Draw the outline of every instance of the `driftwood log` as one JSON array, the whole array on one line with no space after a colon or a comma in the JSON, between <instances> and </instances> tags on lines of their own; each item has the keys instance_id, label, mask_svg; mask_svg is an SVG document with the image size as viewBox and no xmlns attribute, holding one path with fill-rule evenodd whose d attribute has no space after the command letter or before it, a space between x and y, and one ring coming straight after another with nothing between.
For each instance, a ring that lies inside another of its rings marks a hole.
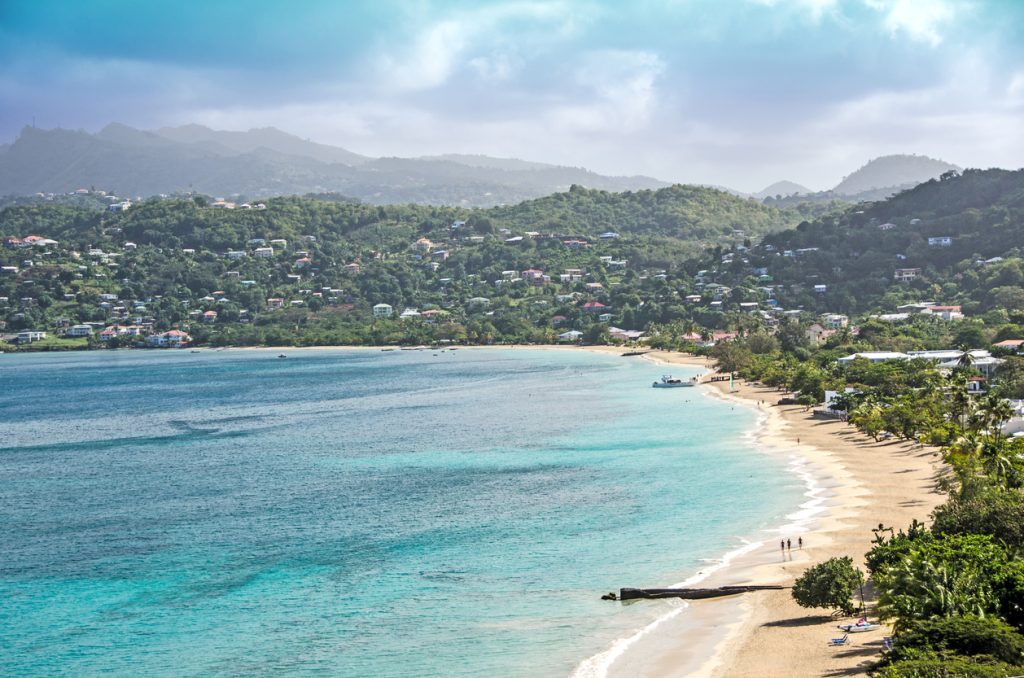
<instances>
[{"instance_id":1,"label":"driftwood log","mask_svg":"<svg viewBox=\"0 0 1024 678\"><path fill-rule=\"evenodd\" d=\"M619 600L671 598L694 599L703 599L734 595L744 593L763 590L780 590L787 587L773 585L748 585L744 586L727 586L712 588L656 588L652 589L620 588Z\"/></svg>"}]
</instances>

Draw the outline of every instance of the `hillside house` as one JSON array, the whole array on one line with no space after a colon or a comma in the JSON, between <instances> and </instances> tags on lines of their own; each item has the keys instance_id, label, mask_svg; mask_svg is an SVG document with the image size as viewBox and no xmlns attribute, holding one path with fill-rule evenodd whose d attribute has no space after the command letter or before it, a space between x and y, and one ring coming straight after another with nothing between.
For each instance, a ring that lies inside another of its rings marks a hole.
<instances>
[{"instance_id":1,"label":"hillside house","mask_svg":"<svg viewBox=\"0 0 1024 678\"><path fill-rule=\"evenodd\" d=\"M874 351L872 352L863 352L857 353L838 359L837 364L844 365L850 363L859 358L867 360L873 363L879 363L894 360L906 360L910 358L906 353L897 352Z\"/></svg>"},{"instance_id":2,"label":"hillside house","mask_svg":"<svg viewBox=\"0 0 1024 678\"><path fill-rule=\"evenodd\" d=\"M267 306L268 310L275 310L283 308L284 304L284 298L267 298Z\"/></svg>"},{"instance_id":3,"label":"hillside house","mask_svg":"<svg viewBox=\"0 0 1024 678\"><path fill-rule=\"evenodd\" d=\"M16 336L15 341L18 343L29 343L41 340L46 339L47 335L46 331L26 330L19 332Z\"/></svg>"},{"instance_id":4,"label":"hillside house","mask_svg":"<svg viewBox=\"0 0 1024 678\"><path fill-rule=\"evenodd\" d=\"M254 250L254 256L258 258L267 259L274 257L274 248L270 246L264 247L259 247Z\"/></svg>"},{"instance_id":5,"label":"hillside house","mask_svg":"<svg viewBox=\"0 0 1024 678\"><path fill-rule=\"evenodd\" d=\"M1004 349L1012 350L1020 353L1024 347L1024 339L1007 339L993 344L994 347Z\"/></svg>"},{"instance_id":6,"label":"hillside house","mask_svg":"<svg viewBox=\"0 0 1024 678\"><path fill-rule=\"evenodd\" d=\"M942 236L938 237L928 237L928 245L931 247L947 247L951 246L953 242L953 238L950 236Z\"/></svg>"},{"instance_id":7,"label":"hillside house","mask_svg":"<svg viewBox=\"0 0 1024 678\"><path fill-rule=\"evenodd\" d=\"M822 324L826 329L837 330L848 326L849 322L848 316L841 314L824 314L819 318Z\"/></svg>"},{"instance_id":8,"label":"hillside house","mask_svg":"<svg viewBox=\"0 0 1024 678\"><path fill-rule=\"evenodd\" d=\"M424 236L413 243L412 248L415 251L422 254L427 254L433 249L434 243Z\"/></svg>"},{"instance_id":9,"label":"hillside house","mask_svg":"<svg viewBox=\"0 0 1024 678\"><path fill-rule=\"evenodd\" d=\"M531 284L539 286L550 280L550 277L544 275L544 271L532 268L522 271L522 278Z\"/></svg>"},{"instance_id":10,"label":"hillside house","mask_svg":"<svg viewBox=\"0 0 1024 678\"><path fill-rule=\"evenodd\" d=\"M191 342L191 337L186 332L179 330L170 330L170 331L158 334L150 335L146 341L148 346L155 347L181 348L185 346Z\"/></svg>"},{"instance_id":11,"label":"hillside house","mask_svg":"<svg viewBox=\"0 0 1024 678\"><path fill-rule=\"evenodd\" d=\"M230 260L240 260L247 257L247 253L244 251L234 250L230 250L226 253L226 257Z\"/></svg>"},{"instance_id":12,"label":"hillside house","mask_svg":"<svg viewBox=\"0 0 1024 678\"><path fill-rule=\"evenodd\" d=\"M921 268L899 268L894 271L894 280L898 282L907 282L915 280L919 276L921 275Z\"/></svg>"},{"instance_id":13,"label":"hillside house","mask_svg":"<svg viewBox=\"0 0 1024 678\"><path fill-rule=\"evenodd\" d=\"M93 334L93 330L92 326L84 324L79 324L70 327L64 335L68 337L91 337Z\"/></svg>"},{"instance_id":14,"label":"hillside house","mask_svg":"<svg viewBox=\"0 0 1024 678\"><path fill-rule=\"evenodd\" d=\"M277 247L281 249L287 249L288 243L287 239L276 238L278 239L271 239L269 244L273 247Z\"/></svg>"},{"instance_id":15,"label":"hillside house","mask_svg":"<svg viewBox=\"0 0 1024 678\"><path fill-rule=\"evenodd\" d=\"M921 313L935 315L946 321L954 321L963 319L964 315L961 311L961 306L957 305L951 305L945 306L938 305L934 306L930 306Z\"/></svg>"},{"instance_id":16,"label":"hillside house","mask_svg":"<svg viewBox=\"0 0 1024 678\"><path fill-rule=\"evenodd\" d=\"M818 323L811 324L804 333L809 343L816 345L821 343L827 337L835 332L828 330Z\"/></svg>"},{"instance_id":17,"label":"hillside house","mask_svg":"<svg viewBox=\"0 0 1024 678\"><path fill-rule=\"evenodd\" d=\"M390 317L393 313L393 308L391 305L384 303L379 303L373 306L372 310L374 318L385 318Z\"/></svg>"},{"instance_id":18,"label":"hillside house","mask_svg":"<svg viewBox=\"0 0 1024 678\"><path fill-rule=\"evenodd\" d=\"M202 318L203 322L208 323L212 323L216 322L218 315L217 311L209 310L202 314Z\"/></svg>"}]
</instances>

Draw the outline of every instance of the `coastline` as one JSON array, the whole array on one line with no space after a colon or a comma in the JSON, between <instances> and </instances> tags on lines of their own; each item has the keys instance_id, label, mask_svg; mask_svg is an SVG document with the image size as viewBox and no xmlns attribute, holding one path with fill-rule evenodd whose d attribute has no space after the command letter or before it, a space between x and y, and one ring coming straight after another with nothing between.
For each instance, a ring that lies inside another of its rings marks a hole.
<instances>
[{"instance_id":1,"label":"coastline","mask_svg":"<svg viewBox=\"0 0 1024 678\"><path fill-rule=\"evenodd\" d=\"M935 451L906 443L872 441L838 420L815 419L800 406L775 406L781 392L738 381L732 394L727 381L702 385L710 394L758 411L761 416L749 443L757 452L788 458L791 471L800 476L808 489L800 508L787 516L791 524L752 537L753 544L740 545L719 561L713 561L680 585L789 584L809 566L833 556L852 556L858 564L870 545L871 529L881 523L901 529L915 518L925 520L943 497L934 491L934 478L940 462ZM602 652L586 673L577 668L574 676L785 676L862 675L880 653L884 631L852 637L850 645L840 649L826 647L839 622L825 611L798 608L786 589L683 604L668 617L644 629L609 656ZM459 350L504 349L581 350L620 356L629 348L610 346L544 345L453 346ZM687 354L653 350L639 357L663 365L700 367L710 371L710 361ZM313 346L309 347L228 347L224 349L275 352L337 350L380 351L380 346ZM781 554L777 546L780 536L794 541L791 552ZM804 538L803 550L796 545L798 535ZM203 347L202 353L222 350Z\"/></svg>"},{"instance_id":2,"label":"coastline","mask_svg":"<svg viewBox=\"0 0 1024 678\"><path fill-rule=\"evenodd\" d=\"M786 456L807 487L806 499L777 531L768 530L757 537L757 546L740 548L726 556L724 562L686 581L687 585L766 584L790 585L807 567L832 557L851 556L858 565L869 548L873 529L880 523L901 529L914 519L925 520L943 498L934 488L940 461L936 451L906 442L875 442L839 420L815 418L801 406L778 406L779 390L737 381L732 393L727 381L704 384L716 396L759 411L762 415L752 441L761 453ZM827 647L827 640L835 636L838 620L823 610L799 608L787 589L705 601L692 601L664 623L645 631L598 674L613 676L685 676L720 677L777 675L784 676L863 675L881 652L885 631L852 638L851 644L841 649ZM710 367L709 361L691 355L657 351L644 358L663 364ZM793 548L780 552L777 540L790 538ZM797 545L798 536L804 539L803 549Z\"/></svg>"}]
</instances>

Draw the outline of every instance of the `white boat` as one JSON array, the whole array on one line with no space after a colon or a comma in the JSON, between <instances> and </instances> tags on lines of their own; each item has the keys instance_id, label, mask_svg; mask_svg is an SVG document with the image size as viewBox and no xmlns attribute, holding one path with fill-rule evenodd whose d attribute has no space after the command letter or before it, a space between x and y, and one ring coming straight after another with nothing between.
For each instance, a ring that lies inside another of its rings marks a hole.
<instances>
[{"instance_id":1,"label":"white boat","mask_svg":"<svg viewBox=\"0 0 1024 678\"><path fill-rule=\"evenodd\" d=\"M848 633L856 633L877 630L881 628L881 624L876 623L872 623L862 619L854 624L849 624L839 625L836 627Z\"/></svg>"},{"instance_id":2,"label":"white boat","mask_svg":"<svg viewBox=\"0 0 1024 678\"><path fill-rule=\"evenodd\" d=\"M685 380L674 378L670 375L665 375L661 377L660 381L653 382L652 386L655 388L666 388L689 387L696 386L699 382L699 377L695 376L687 380Z\"/></svg>"}]
</instances>

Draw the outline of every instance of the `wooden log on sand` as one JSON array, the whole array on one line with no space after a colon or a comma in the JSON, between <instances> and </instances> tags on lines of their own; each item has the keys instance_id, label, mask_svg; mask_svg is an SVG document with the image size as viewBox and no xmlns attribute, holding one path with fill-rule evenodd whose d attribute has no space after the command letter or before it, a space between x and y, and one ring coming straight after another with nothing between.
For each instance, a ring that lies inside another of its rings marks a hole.
<instances>
[{"instance_id":1,"label":"wooden log on sand","mask_svg":"<svg viewBox=\"0 0 1024 678\"><path fill-rule=\"evenodd\" d=\"M727 586L712 588L676 588L652 589L620 588L619 600L670 598L695 599L703 599L734 595L744 593L763 590L780 590L787 587L775 585L744 585L739 586Z\"/></svg>"}]
</instances>

